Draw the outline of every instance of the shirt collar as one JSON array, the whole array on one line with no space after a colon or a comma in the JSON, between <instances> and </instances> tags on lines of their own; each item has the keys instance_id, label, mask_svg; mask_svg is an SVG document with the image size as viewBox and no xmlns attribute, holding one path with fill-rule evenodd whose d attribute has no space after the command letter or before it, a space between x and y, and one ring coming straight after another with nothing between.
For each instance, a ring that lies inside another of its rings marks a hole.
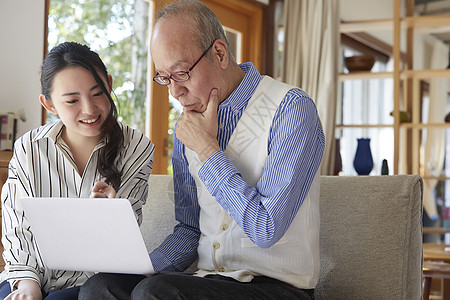
<instances>
[{"instance_id":1,"label":"shirt collar","mask_svg":"<svg viewBox=\"0 0 450 300\"><path fill-rule=\"evenodd\" d=\"M38 132L33 139L33 142L41 139L48 138L54 142L52 143L56 143L56 142L61 135L64 127L64 125L61 120L56 121L56 122L42 126L39 130Z\"/></svg>"},{"instance_id":2,"label":"shirt collar","mask_svg":"<svg viewBox=\"0 0 450 300\"><path fill-rule=\"evenodd\" d=\"M246 74L244 78L238 86L230 95L227 99L220 104L220 108L224 108L229 106L233 110L239 110L246 107L248 101L251 97L256 89L262 78L261 75L256 68L251 62L247 62L239 65L239 66Z\"/></svg>"}]
</instances>

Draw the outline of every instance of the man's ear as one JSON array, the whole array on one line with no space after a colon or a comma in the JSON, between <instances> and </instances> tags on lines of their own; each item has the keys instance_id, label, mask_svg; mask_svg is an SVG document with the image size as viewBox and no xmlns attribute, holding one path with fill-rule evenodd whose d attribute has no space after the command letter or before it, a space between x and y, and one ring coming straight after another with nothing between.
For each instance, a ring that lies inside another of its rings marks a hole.
<instances>
[{"instance_id":1,"label":"man's ear","mask_svg":"<svg viewBox=\"0 0 450 300\"><path fill-rule=\"evenodd\" d=\"M217 39L214 43L212 51L214 59L215 58L217 58L219 64L222 69L226 69L228 66L229 62L229 58L228 51L226 43L222 40L221 39Z\"/></svg>"},{"instance_id":2,"label":"man's ear","mask_svg":"<svg viewBox=\"0 0 450 300\"><path fill-rule=\"evenodd\" d=\"M57 112L55 107L54 106L52 101L47 99L42 93L39 97L40 102L45 109L49 112L55 115L57 115Z\"/></svg>"}]
</instances>

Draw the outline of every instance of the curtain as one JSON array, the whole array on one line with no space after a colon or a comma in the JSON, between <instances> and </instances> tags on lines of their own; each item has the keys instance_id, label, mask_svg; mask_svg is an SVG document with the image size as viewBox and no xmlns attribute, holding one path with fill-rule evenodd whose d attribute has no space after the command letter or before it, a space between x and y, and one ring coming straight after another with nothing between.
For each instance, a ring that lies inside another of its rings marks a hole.
<instances>
[{"instance_id":1,"label":"curtain","mask_svg":"<svg viewBox=\"0 0 450 300\"><path fill-rule=\"evenodd\" d=\"M284 29L285 33L281 75L281 80L289 84L297 86L303 90L315 101L325 134L326 142L325 151L321 166L321 175L332 175L334 171L334 153L335 145L334 141L338 79L338 59L340 42L338 0L284 0Z\"/></svg>"},{"instance_id":2,"label":"curtain","mask_svg":"<svg viewBox=\"0 0 450 300\"><path fill-rule=\"evenodd\" d=\"M440 176L444 165L445 151L445 129L431 128L426 130L424 149L425 160L424 162L425 176ZM434 78L430 80L429 96L428 119L428 123L441 123L445 120L446 108L448 82L446 78ZM424 180L423 195L424 208L431 219L437 219L438 215L436 205L435 197L433 192L439 180L431 179ZM448 64L448 59L449 47L440 41L434 40L431 61L431 69L444 69Z\"/></svg>"}]
</instances>

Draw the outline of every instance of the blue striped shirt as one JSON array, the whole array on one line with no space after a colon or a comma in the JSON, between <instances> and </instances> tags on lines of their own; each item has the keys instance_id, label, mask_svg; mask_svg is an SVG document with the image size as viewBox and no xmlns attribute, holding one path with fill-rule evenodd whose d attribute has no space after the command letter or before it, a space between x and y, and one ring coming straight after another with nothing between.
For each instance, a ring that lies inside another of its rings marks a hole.
<instances>
[{"instance_id":1,"label":"blue striped shirt","mask_svg":"<svg viewBox=\"0 0 450 300\"><path fill-rule=\"evenodd\" d=\"M269 247L277 242L287 230L308 192L314 176L320 165L325 144L325 140L315 105L309 96L299 89L293 89L287 93L275 115L270 130L268 144L268 155L262 176L255 187L248 185L241 177L238 170L230 161L224 152L235 127L260 81L262 77L251 62L239 65L246 74L243 80L228 98L219 105L218 112L219 129L217 137L221 150L216 152L204 163L199 172L199 176L209 191L255 244L260 247ZM199 235L199 207L194 179L189 173L188 162L184 153L184 145L175 137L173 152L174 187L175 191L175 215L179 223L172 234L151 254L152 262L156 270L182 270L196 259Z\"/></svg>"}]
</instances>

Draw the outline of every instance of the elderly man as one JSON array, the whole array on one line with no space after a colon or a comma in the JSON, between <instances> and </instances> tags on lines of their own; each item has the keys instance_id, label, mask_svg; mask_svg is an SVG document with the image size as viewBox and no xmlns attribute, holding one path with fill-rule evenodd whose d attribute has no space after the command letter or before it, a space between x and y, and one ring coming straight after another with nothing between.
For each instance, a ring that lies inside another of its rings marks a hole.
<instances>
[{"instance_id":1,"label":"elderly man","mask_svg":"<svg viewBox=\"0 0 450 300\"><path fill-rule=\"evenodd\" d=\"M82 298L135 299L312 299L319 275L319 169L325 141L315 105L308 95L299 89L260 75L251 62L238 65L229 51L228 43L221 24L210 9L197 0L181 0L166 7L158 13L151 39L151 52L157 73L154 79L157 83L168 86L170 93L185 107L177 122L173 153L176 217L179 223L161 245L150 254L156 274L146 276L99 274L90 279L81 290ZM181 272L198 258L198 270L193 276Z\"/></svg>"}]
</instances>

